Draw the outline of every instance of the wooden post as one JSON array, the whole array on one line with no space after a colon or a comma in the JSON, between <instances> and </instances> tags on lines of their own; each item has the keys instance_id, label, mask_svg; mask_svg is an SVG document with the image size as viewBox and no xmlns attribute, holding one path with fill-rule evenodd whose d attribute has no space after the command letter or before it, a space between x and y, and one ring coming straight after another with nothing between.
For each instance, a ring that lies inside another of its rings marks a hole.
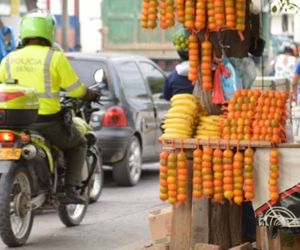
<instances>
[{"instance_id":1,"label":"wooden post","mask_svg":"<svg viewBox=\"0 0 300 250\"><path fill-rule=\"evenodd\" d=\"M209 207L210 203L208 199L203 198L200 200L193 200L192 205L192 219L191 226L192 240L191 244L193 249L197 243L209 243L209 215L208 217L209 211Z\"/></svg>"},{"instance_id":2,"label":"wooden post","mask_svg":"<svg viewBox=\"0 0 300 250\"><path fill-rule=\"evenodd\" d=\"M229 249L231 246L230 232L229 225L229 209L228 202L223 203L225 204L211 203L210 220L210 243L221 246L220 247L220 249L225 250Z\"/></svg>"},{"instance_id":3,"label":"wooden post","mask_svg":"<svg viewBox=\"0 0 300 250\"><path fill-rule=\"evenodd\" d=\"M187 201L183 204L173 206L172 223L171 237L170 250L191 250L191 228L192 194L192 159L191 161L192 150L186 151L188 159L189 178L188 179L189 186L188 187L188 197Z\"/></svg>"},{"instance_id":4,"label":"wooden post","mask_svg":"<svg viewBox=\"0 0 300 250\"><path fill-rule=\"evenodd\" d=\"M240 245L243 243L242 236L242 208L236 204L234 203L233 203L229 205L229 225L230 231L231 245L234 246Z\"/></svg>"}]
</instances>

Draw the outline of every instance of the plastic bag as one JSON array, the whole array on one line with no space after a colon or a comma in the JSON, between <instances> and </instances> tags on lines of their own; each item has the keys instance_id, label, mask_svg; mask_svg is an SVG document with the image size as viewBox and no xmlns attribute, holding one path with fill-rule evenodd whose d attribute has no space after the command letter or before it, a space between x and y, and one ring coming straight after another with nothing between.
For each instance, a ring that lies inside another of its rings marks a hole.
<instances>
[{"instance_id":1,"label":"plastic bag","mask_svg":"<svg viewBox=\"0 0 300 250\"><path fill-rule=\"evenodd\" d=\"M236 90L241 88L239 83L241 83L241 80L236 71L234 67L231 63L228 58L225 58L224 61L224 65L225 67L228 72L228 74L222 74L221 81L222 79L222 86L224 98L226 101L230 100Z\"/></svg>"}]
</instances>

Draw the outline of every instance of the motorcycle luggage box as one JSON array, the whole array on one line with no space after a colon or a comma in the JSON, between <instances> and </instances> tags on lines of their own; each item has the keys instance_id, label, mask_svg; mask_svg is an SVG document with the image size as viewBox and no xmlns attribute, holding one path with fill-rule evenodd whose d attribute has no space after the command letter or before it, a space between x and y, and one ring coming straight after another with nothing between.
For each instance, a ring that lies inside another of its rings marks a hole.
<instances>
[{"instance_id":1,"label":"motorcycle luggage box","mask_svg":"<svg viewBox=\"0 0 300 250\"><path fill-rule=\"evenodd\" d=\"M32 124L37 118L38 114L38 110L39 106L38 97L34 89L32 88L20 86L16 84L0 84L0 126L3 127L3 126L7 127L24 126Z\"/></svg>"}]
</instances>

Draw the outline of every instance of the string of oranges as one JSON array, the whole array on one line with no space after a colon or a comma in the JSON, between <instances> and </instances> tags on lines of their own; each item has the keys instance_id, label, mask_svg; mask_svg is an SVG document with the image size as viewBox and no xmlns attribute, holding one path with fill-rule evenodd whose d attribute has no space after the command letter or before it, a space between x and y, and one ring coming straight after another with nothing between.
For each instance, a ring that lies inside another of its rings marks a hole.
<instances>
[{"instance_id":1,"label":"string of oranges","mask_svg":"<svg viewBox=\"0 0 300 250\"><path fill-rule=\"evenodd\" d=\"M254 156L255 152L250 146L241 152L238 145L235 152L227 145L226 149L221 149L219 145L214 149L208 144L201 149L198 142L197 146L193 153L193 161L192 168L189 170L187 156L183 148L177 153L173 149L169 154L165 149L160 155L160 198L163 202L168 200L171 204L183 204L188 200L190 187L189 180L189 171L192 172L192 198L199 199L203 197L210 198L214 202L223 204L225 199L238 205L241 205L243 201L252 201L255 196ZM275 203L280 199L278 180L279 182L279 153L275 147L269 152L269 181L268 179L270 201Z\"/></svg>"}]
</instances>

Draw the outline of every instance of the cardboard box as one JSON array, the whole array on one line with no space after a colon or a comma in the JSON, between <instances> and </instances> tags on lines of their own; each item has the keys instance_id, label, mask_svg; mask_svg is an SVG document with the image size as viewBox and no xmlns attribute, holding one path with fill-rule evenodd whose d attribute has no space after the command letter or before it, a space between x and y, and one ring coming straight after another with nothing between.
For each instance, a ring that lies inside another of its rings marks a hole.
<instances>
[{"instance_id":1,"label":"cardboard box","mask_svg":"<svg viewBox=\"0 0 300 250\"><path fill-rule=\"evenodd\" d=\"M172 214L172 207L167 207L169 208L165 208L149 212L149 215L148 215L150 230L152 238L152 241L155 247L164 247L164 248L169 245L170 241L171 232Z\"/></svg>"},{"instance_id":2,"label":"cardboard box","mask_svg":"<svg viewBox=\"0 0 300 250\"><path fill-rule=\"evenodd\" d=\"M253 248L251 244L252 243L245 243L238 246L235 246L235 247L228 249L231 250L253 250Z\"/></svg>"},{"instance_id":3,"label":"cardboard box","mask_svg":"<svg viewBox=\"0 0 300 250\"><path fill-rule=\"evenodd\" d=\"M161 246L154 246L152 243L151 245L147 245L142 248L136 249L137 250L169 250L169 247L167 246L159 247Z\"/></svg>"},{"instance_id":4,"label":"cardboard box","mask_svg":"<svg viewBox=\"0 0 300 250\"><path fill-rule=\"evenodd\" d=\"M194 250L219 250L221 249L220 246L211 244L200 243L196 243L198 244L195 244Z\"/></svg>"}]
</instances>

